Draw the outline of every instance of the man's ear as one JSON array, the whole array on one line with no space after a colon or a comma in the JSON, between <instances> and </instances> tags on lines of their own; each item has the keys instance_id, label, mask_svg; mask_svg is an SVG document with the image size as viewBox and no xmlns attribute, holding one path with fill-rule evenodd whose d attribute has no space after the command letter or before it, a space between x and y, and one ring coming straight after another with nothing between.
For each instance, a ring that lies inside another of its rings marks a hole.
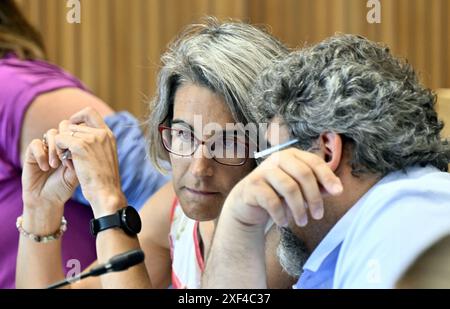
<instances>
[{"instance_id":1,"label":"man's ear","mask_svg":"<svg viewBox=\"0 0 450 309\"><path fill-rule=\"evenodd\" d=\"M320 144L321 152L325 161L332 171L336 171L339 166L341 162L343 149L342 150L343 145L341 136L339 134L330 132L325 132L320 135L319 140Z\"/></svg>"}]
</instances>

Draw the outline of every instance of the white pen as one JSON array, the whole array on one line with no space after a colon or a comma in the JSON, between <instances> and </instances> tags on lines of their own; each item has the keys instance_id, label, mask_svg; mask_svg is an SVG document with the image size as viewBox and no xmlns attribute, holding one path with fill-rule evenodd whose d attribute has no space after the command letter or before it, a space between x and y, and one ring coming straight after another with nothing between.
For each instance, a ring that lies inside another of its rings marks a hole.
<instances>
[{"instance_id":1,"label":"white pen","mask_svg":"<svg viewBox=\"0 0 450 309\"><path fill-rule=\"evenodd\" d=\"M257 159L265 157L273 153L288 147L299 142L299 140L298 139L294 139L292 140L291 140L282 144L277 145L264 150L259 152L254 152L254 158Z\"/></svg>"}]
</instances>

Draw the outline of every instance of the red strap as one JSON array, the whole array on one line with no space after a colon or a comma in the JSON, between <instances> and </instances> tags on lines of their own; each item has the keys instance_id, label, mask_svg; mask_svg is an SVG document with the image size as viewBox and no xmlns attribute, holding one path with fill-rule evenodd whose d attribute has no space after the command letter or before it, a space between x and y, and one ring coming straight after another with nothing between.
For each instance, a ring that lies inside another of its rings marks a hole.
<instances>
[{"instance_id":1,"label":"red strap","mask_svg":"<svg viewBox=\"0 0 450 309\"><path fill-rule=\"evenodd\" d=\"M172 223L174 215L175 210L178 203L178 200L176 196L173 201L173 202L170 214L170 222Z\"/></svg>"}]
</instances>

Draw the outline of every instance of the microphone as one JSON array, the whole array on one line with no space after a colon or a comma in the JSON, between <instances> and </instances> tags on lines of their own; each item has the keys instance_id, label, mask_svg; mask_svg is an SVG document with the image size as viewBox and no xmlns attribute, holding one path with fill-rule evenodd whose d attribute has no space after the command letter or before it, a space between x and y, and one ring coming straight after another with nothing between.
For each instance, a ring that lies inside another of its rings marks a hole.
<instances>
[{"instance_id":1,"label":"microphone","mask_svg":"<svg viewBox=\"0 0 450 309\"><path fill-rule=\"evenodd\" d=\"M53 289L61 287L69 284L76 281L92 276L98 276L102 275L106 273L126 270L130 267L138 264L144 261L145 256L143 251L139 249L135 249L115 256L110 259L107 263L99 265L93 268L89 271L69 279L65 279L51 285L46 288L49 289Z\"/></svg>"}]
</instances>

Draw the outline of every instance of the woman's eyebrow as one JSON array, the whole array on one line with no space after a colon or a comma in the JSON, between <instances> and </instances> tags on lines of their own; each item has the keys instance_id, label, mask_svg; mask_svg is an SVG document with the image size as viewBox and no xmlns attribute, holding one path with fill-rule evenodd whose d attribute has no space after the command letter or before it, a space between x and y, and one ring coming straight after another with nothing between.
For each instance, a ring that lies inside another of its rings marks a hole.
<instances>
[{"instance_id":1,"label":"woman's eyebrow","mask_svg":"<svg viewBox=\"0 0 450 309\"><path fill-rule=\"evenodd\" d=\"M226 136L231 135L235 136L239 136L240 132L239 130L221 130L223 131L218 131L213 133L213 135L220 134L222 134ZM194 128L188 123L185 121L181 119L173 119L171 122L171 124L179 124L183 125L187 127L192 131L194 132Z\"/></svg>"},{"instance_id":2,"label":"woman's eyebrow","mask_svg":"<svg viewBox=\"0 0 450 309\"><path fill-rule=\"evenodd\" d=\"M179 119L173 119L172 122L172 124L181 124L186 126L192 131L194 131L193 127L190 124L183 120Z\"/></svg>"}]
</instances>

